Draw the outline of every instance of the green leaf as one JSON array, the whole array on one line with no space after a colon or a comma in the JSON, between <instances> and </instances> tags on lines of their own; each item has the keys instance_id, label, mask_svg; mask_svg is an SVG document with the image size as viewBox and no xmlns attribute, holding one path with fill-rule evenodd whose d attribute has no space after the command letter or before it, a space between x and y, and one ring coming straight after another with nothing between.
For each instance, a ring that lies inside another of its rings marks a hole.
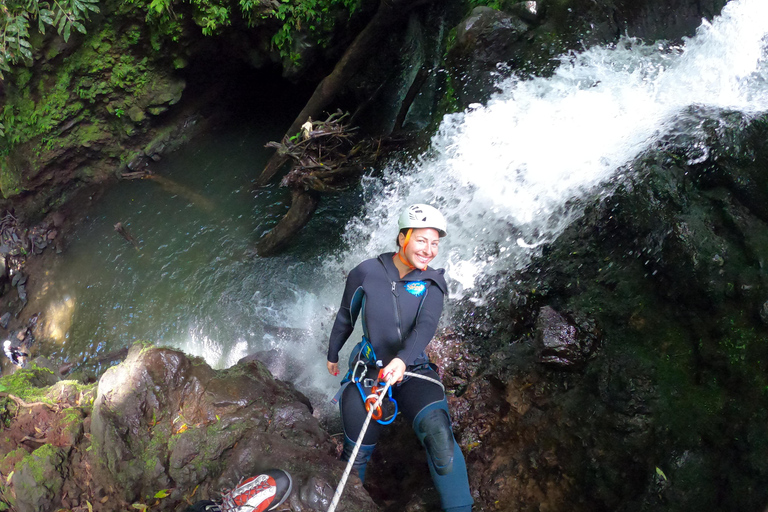
<instances>
[{"instance_id":1,"label":"green leaf","mask_svg":"<svg viewBox=\"0 0 768 512\"><path fill-rule=\"evenodd\" d=\"M71 23L66 23L64 27L63 36L65 42L67 42L69 38L71 30Z\"/></svg>"},{"instance_id":2,"label":"green leaf","mask_svg":"<svg viewBox=\"0 0 768 512\"><path fill-rule=\"evenodd\" d=\"M165 498L169 495L168 490L159 490L154 496L154 498L159 498L157 499Z\"/></svg>"},{"instance_id":3,"label":"green leaf","mask_svg":"<svg viewBox=\"0 0 768 512\"><path fill-rule=\"evenodd\" d=\"M73 24L77 31L83 34L87 33L86 32L86 30L83 24L77 21L74 21Z\"/></svg>"},{"instance_id":4,"label":"green leaf","mask_svg":"<svg viewBox=\"0 0 768 512\"><path fill-rule=\"evenodd\" d=\"M658 467L656 467L656 473L666 481L668 481L667 477L666 476L662 470Z\"/></svg>"}]
</instances>

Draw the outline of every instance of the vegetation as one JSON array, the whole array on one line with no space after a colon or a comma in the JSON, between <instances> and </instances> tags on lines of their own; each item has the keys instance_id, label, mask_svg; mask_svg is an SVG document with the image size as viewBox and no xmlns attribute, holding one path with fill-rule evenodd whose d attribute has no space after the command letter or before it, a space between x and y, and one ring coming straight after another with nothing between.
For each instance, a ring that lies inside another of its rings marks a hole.
<instances>
[{"instance_id":1,"label":"vegetation","mask_svg":"<svg viewBox=\"0 0 768 512\"><path fill-rule=\"evenodd\" d=\"M233 18L241 17L249 28L270 20L277 20L281 25L272 38L272 44L282 57L294 61L298 59L298 54L293 50L295 33L301 31L309 33L314 39L322 45L326 43L341 10L351 14L359 8L361 0L281 0L277 2L267 3L257 0L238 0L236 5L225 0L152 0L144 5L148 22L160 28L161 31L175 39L181 34L184 15L182 5L186 4L192 8L192 20L201 27L203 35L213 35L232 24ZM141 0L127 0L138 4Z\"/></svg>"},{"instance_id":2,"label":"vegetation","mask_svg":"<svg viewBox=\"0 0 768 512\"><path fill-rule=\"evenodd\" d=\"M66 42L70 36L72 28L82 33L86 32L83 21L88 19L89 12L100 12L95 0L54 0L50 1L28 0L0 0L0 10L3 14L0 24L0 79L3 71L9 71L9 65L14 64L22 60L32 61L32 47L29 30L32 23L36 23L36 29L41 34L45 34L46 27L54 27Z\"/></svg>"},{"instance_id":3,"label":"vegetation","mask_svg":"<svg viewBox=\"0 0 768 512\"><path fill-rule=\"evenodd\" d=\"M214 35L231 24L233 17L241 16L249 28L272 18L282 23L271 40L275 49L279 51L281 56L295 60L299 56L292 50L295 32L306 31L322 45L327 41L341 10L351 14L360 7L361 0L282 0L278 2L264 3L258 0L238 0L236 4L228 0L125 0L124 4L141 8L145 11L147 22L158 28L163 35L177 42L182 33L185 18L184 5L191 7L191 19L201 28L204 35ZM45 34L46 27L53 27L67 42L73 29L85 35L86 31L84 23L88 18L89 12L99 12L98 0L0 0L0 11L4 12L0 25L0 80L4 71L9 71L12 64L33 59L33 35L30 30Z\"/></svg>"}]
</instances>

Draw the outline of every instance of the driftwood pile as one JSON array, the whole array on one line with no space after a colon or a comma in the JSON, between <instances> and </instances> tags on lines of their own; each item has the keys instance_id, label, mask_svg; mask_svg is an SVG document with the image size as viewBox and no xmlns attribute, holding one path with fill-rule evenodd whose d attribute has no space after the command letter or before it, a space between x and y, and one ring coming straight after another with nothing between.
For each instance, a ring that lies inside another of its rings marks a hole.
<instances>
[{"instance_id":1,"label":"driftwood pile","mask_svg":"<svg viewBox=\"0 0 768 512\"><path fill-rule=\"evenodd\" d=\"M272 230L262 237L257 246L258 255L265 256L274 254L289 243L294 235L308 223L317 207L321 193L337 192L343 190L356 181L367 165L375 161L376 155L365 143L356 143L353 131L343 123L348 115L338 110L324 121L314 121L310 118L302 127L299 133L290 137L286 136L281 142L269 142L266 147L274 148L282 160L290 162L291 168L281 181L280 186L291 188L291 208Z\"/></svg>"},{"instance_id":2,"label":"driftwood pile","mask_svg":"<svg viewBox=\"0 0 768 512\"><path fill-rule=\"evenodd\" d=\"M265 146L276 149L278 154L288 157L292 165L291 170L281 179L281 186L308 191L327 192L339 191L346 188L350 179L360 174L362 168L359 162L354 161L355 148L351 136L352 130L346 128L343 121L348 115L338 112L329 116L327 120L313 122L310 118L301 128L301 132L293 137L285 137L281 143L270 142Z\"/></svg>"}]
</instances>

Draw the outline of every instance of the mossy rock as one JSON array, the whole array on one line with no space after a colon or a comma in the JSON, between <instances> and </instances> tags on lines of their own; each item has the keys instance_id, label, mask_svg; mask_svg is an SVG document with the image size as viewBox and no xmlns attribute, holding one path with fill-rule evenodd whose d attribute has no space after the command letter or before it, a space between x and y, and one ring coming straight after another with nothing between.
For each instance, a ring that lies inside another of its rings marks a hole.
<instances>
[{"instance_id":1,"label":"mossy rock","mask_svg":"<svg viewBox=\"0 0 768 512\"><path fill-rule=\"evenodd\" d=\"M64 482L63 471L66 458L64 451L47 443L34 451L16 464L11 481L16 497L15 509L19 512L38 512L51 509L60 492Z\"/></svg>"}]
</instances>

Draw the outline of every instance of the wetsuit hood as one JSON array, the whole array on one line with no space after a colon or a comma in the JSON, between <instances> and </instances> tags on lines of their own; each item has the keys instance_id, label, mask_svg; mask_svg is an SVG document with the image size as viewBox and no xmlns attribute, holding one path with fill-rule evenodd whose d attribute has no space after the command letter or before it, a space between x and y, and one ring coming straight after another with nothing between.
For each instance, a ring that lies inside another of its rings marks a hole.
<instances>
[{"instance_id":1,"label":"wetsuit hood","mask_svg":"<svg viewBox=\"0 0 768 512\"><path fill-rule=\"evenodd\" d=\"M399 277L399 272L393 261L393 257L397 256L395 252L379 254L378 258L382 263L393 281L420 281L429 280L439 287L446 297L448 294L447 284L444 276L445 270L441 268L437 269L428 266L426 270L415 269L411 271L402 278Z\"/></svg>"}]
</instances>

